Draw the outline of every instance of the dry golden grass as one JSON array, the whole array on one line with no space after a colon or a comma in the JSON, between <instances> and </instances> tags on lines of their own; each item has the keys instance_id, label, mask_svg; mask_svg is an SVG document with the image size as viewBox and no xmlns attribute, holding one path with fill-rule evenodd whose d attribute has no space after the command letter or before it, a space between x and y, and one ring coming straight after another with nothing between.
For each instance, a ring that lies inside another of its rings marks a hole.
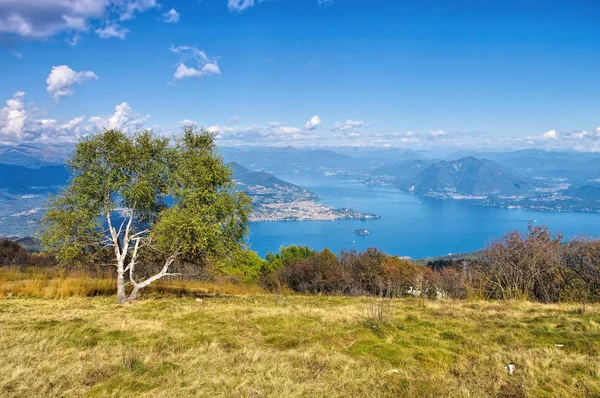
<instances>
[{"instance_id":1,"label":"dry golden grass","mask_svg":"<svg viewBox=\"0 0 600 398\"><path fill-rule=\"evenodd\" d=\"M60 299L9 297L0 300L0 397L101 397L124 396L167 397L411 397L446 396L451 397L600 396L600 305L589 306L582 313L576 305L543 305L524 302L468 302L404 300L393 301L386 322L373 322L367 319L368 298L256 295L241 296L216 295L196 301L194 297L172 298L147 297L129 305L119 306L113 297L71 297ZM516 373L510 377L504 368L509 363L516 364Z\"/></svg>"},{"instance_id":2,"label":"dry golden grass","mask_svg":"<svg viewBox=\"0 0 600 398\"><path fill-rule=\"evenodd\" d=\"M70 297L114 296L116 289L116 281L113 274L93 275L83 270L63 270L55 268L39 268L29 267L22 270L15 267L0 267L0 297L31 297L52 299ZM173 295L178 297L205 294L256 294L265 293L257 286L223 282L219 283L214 283L197 280L175 279L163 279L151 285L144 291L144 295Z\"/></svg>"}]
</instances>

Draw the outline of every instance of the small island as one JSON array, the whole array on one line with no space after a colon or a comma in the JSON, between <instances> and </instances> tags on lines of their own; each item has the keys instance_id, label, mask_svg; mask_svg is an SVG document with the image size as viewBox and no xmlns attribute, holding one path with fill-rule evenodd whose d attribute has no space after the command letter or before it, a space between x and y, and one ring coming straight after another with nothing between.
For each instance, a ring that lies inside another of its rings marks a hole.
<instances>
[{"instance_id":1,"label":"small island","mask_svg":"<svg viewBox=\"0 0 600 398\"><path fill-rule=\"evenodd\" d=\"M370 235L370 232L366 229L356 229L355 231L354 229L354 234L361 236L365 236Z\"/></svg>"}]
</instances>

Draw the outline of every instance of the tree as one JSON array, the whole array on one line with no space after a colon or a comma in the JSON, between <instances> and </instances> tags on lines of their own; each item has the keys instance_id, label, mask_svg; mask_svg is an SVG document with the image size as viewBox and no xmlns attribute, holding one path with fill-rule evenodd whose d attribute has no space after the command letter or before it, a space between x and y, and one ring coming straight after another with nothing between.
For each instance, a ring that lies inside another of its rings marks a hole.
<instances>
[{"instance_id":1,"label":"tree","mask_svg":"<svg viewBox=\"0 0 600 398\"><path fill-rule=\"evenodd\" d=\"M117 295L119 303L135 300L142 289L165 276L175 275L171 270L174 263L179 260L198 263L209 256L217 258L234 255L243 244L250 210L250 201L244 193L236 192L231 170L216 153L215 136L207 131L186 127L183 136L173 142L169 139L158 137L148 130L130 136L119 130L107 130L84 139L77 145L69 164L72 176L68 186L49 202L49 209L43 220L44 230L42 238L47 248L55 251L62 262L85 261L91 254L107 248L113 250L117 281ZM137 273L145 267L140 262L143 252L152 252L163 259L160 270L141 279Z\"/></svg>"}]
</instances>

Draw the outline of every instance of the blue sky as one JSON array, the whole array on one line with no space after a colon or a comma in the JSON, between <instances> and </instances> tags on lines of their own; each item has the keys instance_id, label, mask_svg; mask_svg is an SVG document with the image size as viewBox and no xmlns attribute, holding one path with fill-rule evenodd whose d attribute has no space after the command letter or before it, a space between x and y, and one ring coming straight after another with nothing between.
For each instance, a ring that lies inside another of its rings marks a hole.
<instances>
[{"instance_id":1,"label":"blue sky","mask_svg":"<svg viewBox=\"0 0 600 398\"><path fill-rule=\"evenodd\" d=\"M600 1L497 1L217 0L187 1L151 0L0 0L0 102L9 101L0 112L0 142L73 140L104 126L134 129L144 126L166 134L177 132L181 121L193 122L218 132L225 145L379 145L418 148L438 146L467 147L541 147L600 151Z\"/></svg>"}]
</instances>

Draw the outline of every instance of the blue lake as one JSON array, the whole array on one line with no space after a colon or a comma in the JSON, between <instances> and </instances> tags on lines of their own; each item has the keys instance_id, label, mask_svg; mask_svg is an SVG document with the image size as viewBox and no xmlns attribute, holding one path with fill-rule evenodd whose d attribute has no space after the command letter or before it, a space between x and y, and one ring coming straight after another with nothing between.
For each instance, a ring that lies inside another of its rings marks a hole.
<instances>
[{"instance_id":1,"label":"blue lake","mask_svg":"<svg viewBox=\"0 0 600 398\"><path fill-rule=\"evenodd\" d=\"M482 207L459 201L442 201L424 198L386 187L371 187L352 181L335 179L322 176L299 174L282 174L277 177L309 189L321 196L321 203L338 207L350 207L363 212L380 214L382 218L377 220L297 221L251 223L250 246L263 257L268 251L277 251L279 247L294 244L304 245L320 250L326 247L335 252L345 249L365 250L369 247L376 247L390 254L420 258L472 251L484 248L491 239L501 236L510 231L527 228L528 224L546 224L552 231L562 233L567 239L582 234L596 236L600 234L600 214L563 212L549 213ZM357 229L368 229L372 234L363 237L352 233Z\"/></svg>"}]
</instances>

